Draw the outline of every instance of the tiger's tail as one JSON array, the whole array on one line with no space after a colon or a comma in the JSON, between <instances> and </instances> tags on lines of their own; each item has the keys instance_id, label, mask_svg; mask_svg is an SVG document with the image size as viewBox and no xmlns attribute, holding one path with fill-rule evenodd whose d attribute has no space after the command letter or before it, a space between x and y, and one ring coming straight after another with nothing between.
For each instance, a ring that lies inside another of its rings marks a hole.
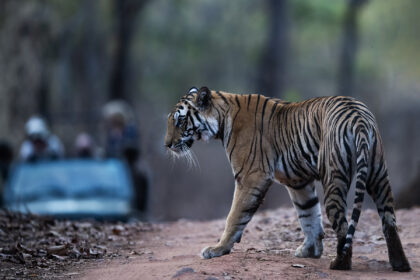
<instances>
[{"instance_id":1,"label":"tiger's tail","mask_svg":"<svg viewBox=\"0 0 420 280\"><path fill-rule=\"evenodd\" d=\"M368 169L369 147L369 136L368 132L369 130L365 123L361 122L358 122L355 127L355 131L356 163L356 178L355 195L351 219L347 232L346 236L346 240L343 249L343 254L345 255L352 244L352 241L355 231L361 212L363 204L364 196L366 190L367 174Z\"/></svg>"}]
</instances>

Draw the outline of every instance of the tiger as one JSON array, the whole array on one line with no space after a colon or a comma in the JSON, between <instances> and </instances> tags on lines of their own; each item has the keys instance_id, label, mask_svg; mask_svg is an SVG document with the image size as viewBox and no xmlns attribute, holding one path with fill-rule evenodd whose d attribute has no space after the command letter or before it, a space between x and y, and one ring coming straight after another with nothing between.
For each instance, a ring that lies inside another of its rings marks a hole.
<instances>
[{"instance_id":1,"label":"tiger","mask_svg":"<svg viewBox=\"0 0 420 280\"><path fill-rule=\"evenodd\" d=\"M235 181L235 187L231 208L227 217L223 234L216 245L204 248L201 252L201 258L208 259L229 254L234 244L241 241L242 233L261 203L271 184L277 182L286 187L298 216L299 222L304 235L304 242L295 250L295 256L301 258L320 258L323 252L324 231L320 204L314 183L319 182L323 185L325 212L337 238L336 255L330 263L330 269L341 270L350 270L352 265L352 241L361 212L365 191L372 197L380 217L387 246L390 263L394 271L411 271L410 265L405 255L397 229L393 198L384 155L384 149L376 120L365 104L351 97L340 96L318 97L299 102L289 102L256 94L243 95L211 90L207 87L193 87L178 102L168 116L167 127L164 144L171 153L180 156L188 154L195 140L220 139L230 163ZM350 222L346 218L347 209L346 198L352 182L355 183L355 195Z\"/></svg>"}]
</instances>

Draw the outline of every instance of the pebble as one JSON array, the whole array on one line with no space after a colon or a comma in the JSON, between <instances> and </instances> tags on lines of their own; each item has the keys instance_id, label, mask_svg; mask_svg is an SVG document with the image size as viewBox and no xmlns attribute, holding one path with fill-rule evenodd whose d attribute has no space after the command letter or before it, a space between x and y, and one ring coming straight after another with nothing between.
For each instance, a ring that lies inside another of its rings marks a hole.
<instances>
[{"instance_id":1,"label":"pebble","mask_svg":"<svg viewBox=\"0 0 420 280\"><path fill-rule=\"evenodd\" d=\"M176 278L181 276L187 273L193 273L195 272L194 269L193 269L189 267L184 267L186 268L183 268L177 271L176 274L171 278Z\"/></svg>"}]
</instances>

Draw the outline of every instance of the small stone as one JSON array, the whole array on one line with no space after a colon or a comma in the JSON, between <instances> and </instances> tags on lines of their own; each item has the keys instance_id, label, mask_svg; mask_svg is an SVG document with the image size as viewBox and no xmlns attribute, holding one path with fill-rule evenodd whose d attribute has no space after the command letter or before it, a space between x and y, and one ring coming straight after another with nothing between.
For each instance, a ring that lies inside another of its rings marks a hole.
<instances>
[{"instance_id":1,"label":"small stone","mask_svg":"<svg viewBox=\"0 0 420 280\"><path fill-rule=\"evenodd\" d=\"M121 233L125 231L125 228L121 225L116 225L112 230L113 234L118 235L122 234Z\"/></svg>"},{"instance_id":2,"label":"small stone","mask_svg":"<svg viewBox=\"0 0 420 280\"><path fill-rule=\"evenodd\" d=\"M193 269L189 267L184 267L186 268L183 268L177 271L176 274L171 278L176 278L188 273L193 273L195 272L194 269Z\"/></svg>"},{"instance_id":3,"label":"small stone","mask_svg":"<svg viewBox=\"0 0 420 280\"><path fill-rule=\"evenodd\" d=\"M323 272L318 272L319 277L322 278L327 278L328 276L328 274Z\"/></svg>"}]
</instances>

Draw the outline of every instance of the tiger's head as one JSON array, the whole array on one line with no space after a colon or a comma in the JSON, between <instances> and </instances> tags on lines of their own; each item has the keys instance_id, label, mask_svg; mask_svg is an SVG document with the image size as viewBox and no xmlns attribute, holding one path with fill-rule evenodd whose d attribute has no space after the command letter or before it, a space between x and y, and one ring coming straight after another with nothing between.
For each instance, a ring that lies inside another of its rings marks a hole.
<instances>
[{"instance_id":1,"label":"tiger's head","mask_svg":"<svg viewBox=\"0 0 420 280\"><path fill-rule=\"evenodd\" d=\"M212 115L211 109L212 105L212 95L210 90L206 87L202 87L199 89L192 87L186 95L182 97L170 114L168 116L168 121L167 132L165 138L165 146L172 152L177 155L186 155L191 147L195 140L208 140L217 135L218 129L218 124L216 119Z\"/></svg>"}]
</instances>

